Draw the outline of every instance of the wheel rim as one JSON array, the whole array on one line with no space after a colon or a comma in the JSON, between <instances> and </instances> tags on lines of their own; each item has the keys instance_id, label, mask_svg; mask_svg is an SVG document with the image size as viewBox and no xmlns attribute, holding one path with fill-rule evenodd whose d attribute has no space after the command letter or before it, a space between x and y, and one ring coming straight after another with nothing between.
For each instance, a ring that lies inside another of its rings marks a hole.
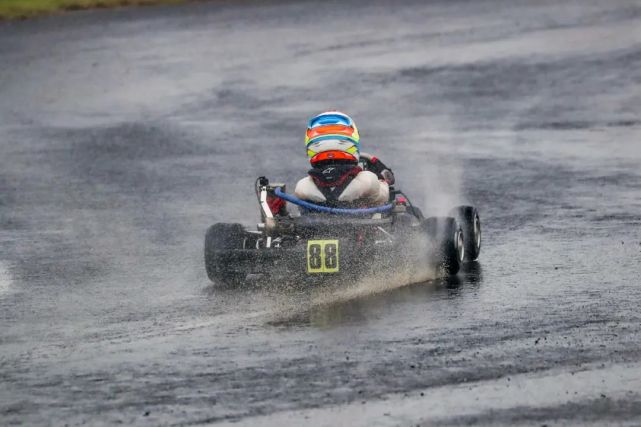
<instances>
[{"instance_id":1,"label":"wheel rim","mask_svg":"<svg viewBox=\"0 0 641 427\"><path fill-rule=\"evenodd\" d=\"M481 243L481 231L480 220L478 216L479 215L475 215L474 222L474 227L475 243L477 251L480 249Z\"/></svg>"},{"instance_id":2,"label":"wheel rim","mask_svg":"<svg viewBox=\"0 0 641 427\"><path fill-rule=\"evenodd\" d=\"M458 254L459 262L463 262L465 255L464 238L462 232L458 230L455 237L457 245L457 250Z\"/></svg>"}]
</instances>

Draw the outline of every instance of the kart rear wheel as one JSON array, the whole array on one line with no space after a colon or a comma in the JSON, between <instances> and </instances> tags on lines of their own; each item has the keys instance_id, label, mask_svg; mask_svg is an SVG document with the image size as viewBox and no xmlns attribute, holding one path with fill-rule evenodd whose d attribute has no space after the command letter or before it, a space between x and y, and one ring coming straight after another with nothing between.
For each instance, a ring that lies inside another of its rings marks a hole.
<instances>
[{"instance_id":1,"label":"kart rear wheel","mask_svg":"<svg viewBox=\"0 0 641 427\"><path fill-rule=\"evenodd\" d=\"M438 271L444 275L453 275L457 274L465 257L465 249L463 233L456 220L451 217L429 217L421 224L428 236L433 243L433 252L431 255L432 262Z\"/></svg>"},{"instance_id":2,"label":"kart rear wheel","mask_svg":"<svg viewBox=\"0 0 641 427\"><path fill-rule=\"evenodd\" d=\"M231 251L238 249L243 249L246 233L242 225L238 224L232 224L218 223L211 226L206 232L204 253L206 270L208 278L213 282L219 283L230 286L235 286L241 284L246 278L247 274L243 271L239 271L234 268L234 264L229 262L229 255Z\"/></svg>"},{"instance_id":3,"label":"kart rear wheel","mask_svg":"<svg viewBox=\"0 0 641 427\"><path fill-rule=\"evenodd\" d=\"M450 215L456 219L463 232L465 244L465 262L473 261L477 259L480 253L481 245L481 227L480 218L476 209L471 206L458 206L450 211Z\"/></svg>"}]
</instances>

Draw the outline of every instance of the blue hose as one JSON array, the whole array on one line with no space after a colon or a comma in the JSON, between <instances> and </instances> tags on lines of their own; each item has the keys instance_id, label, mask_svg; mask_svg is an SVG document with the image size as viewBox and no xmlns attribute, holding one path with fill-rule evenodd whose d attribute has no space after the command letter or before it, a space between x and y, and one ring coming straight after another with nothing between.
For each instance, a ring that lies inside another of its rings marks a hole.
<instances>
[{"instance_id":1,"label":"blue hose","mask_svg":"<svg viewBox=\"0 0 641 427\"><path fill-rule=\"evenodd\" d=\"M273 193L278 197L296 205L315 211L333 214L348 215L363 215L387 212L394 208L392 204L388 204L381 206L369 208L356 208L352 209L344 208L333 208L314 204L300 199L292 195L282 192L278 186Z\"/></svg>"}]
</instances>

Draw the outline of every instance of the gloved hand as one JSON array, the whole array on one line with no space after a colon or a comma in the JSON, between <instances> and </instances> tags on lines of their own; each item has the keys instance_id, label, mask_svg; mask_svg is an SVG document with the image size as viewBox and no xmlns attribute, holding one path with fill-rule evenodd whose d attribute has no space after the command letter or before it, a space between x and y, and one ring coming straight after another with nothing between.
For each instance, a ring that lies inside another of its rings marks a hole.
<instances>
[{"instance_id":1,"label":"gloved hand","mask_svg":"<svg viewBox=\"0 0 641 427\"><path fill-rule=\"evenodd\" d=\"M391 186L395 183L395 179L394 175L391 170L387 169L385 169L380 172L380 175L387 184Z\"/></svg>"},{"instance_id":2,"label":"gloved hand","mask_svg":"<svg viewBox=\"0 0 641 427\"><path fill-rule=\"evenodd\" d=\"M360 154L360 158L365 161L365 165L366 169L376 174L379 179L385 181L389 185L393 185L395 182L394 173L381 161L375 156L371 155L367 153L361 152Z\"/></svg>"}]
</instances>

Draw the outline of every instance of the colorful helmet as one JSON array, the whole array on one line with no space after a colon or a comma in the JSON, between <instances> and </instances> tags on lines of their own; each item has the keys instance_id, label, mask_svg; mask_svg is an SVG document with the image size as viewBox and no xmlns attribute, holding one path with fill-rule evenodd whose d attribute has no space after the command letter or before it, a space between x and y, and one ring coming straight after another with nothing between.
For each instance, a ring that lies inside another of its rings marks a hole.
<instances>
[{"instance_id":1,"label":"colorful helmet","mask_svg":"<svg viewBox=\"0 0 641 427\"><path fill-rule=\"evenodd\" d=\"M329 111L320 114L311 119L308 124L305 141L307 150L308 157L312 163L319 161L333 159L351 160L358 161L360 148L358 131L354 122L348 115L338 111ZM321 157L320 153L327 153ZM335 153L330 156L329 152Z\"/></svg>"}]
</instances>

